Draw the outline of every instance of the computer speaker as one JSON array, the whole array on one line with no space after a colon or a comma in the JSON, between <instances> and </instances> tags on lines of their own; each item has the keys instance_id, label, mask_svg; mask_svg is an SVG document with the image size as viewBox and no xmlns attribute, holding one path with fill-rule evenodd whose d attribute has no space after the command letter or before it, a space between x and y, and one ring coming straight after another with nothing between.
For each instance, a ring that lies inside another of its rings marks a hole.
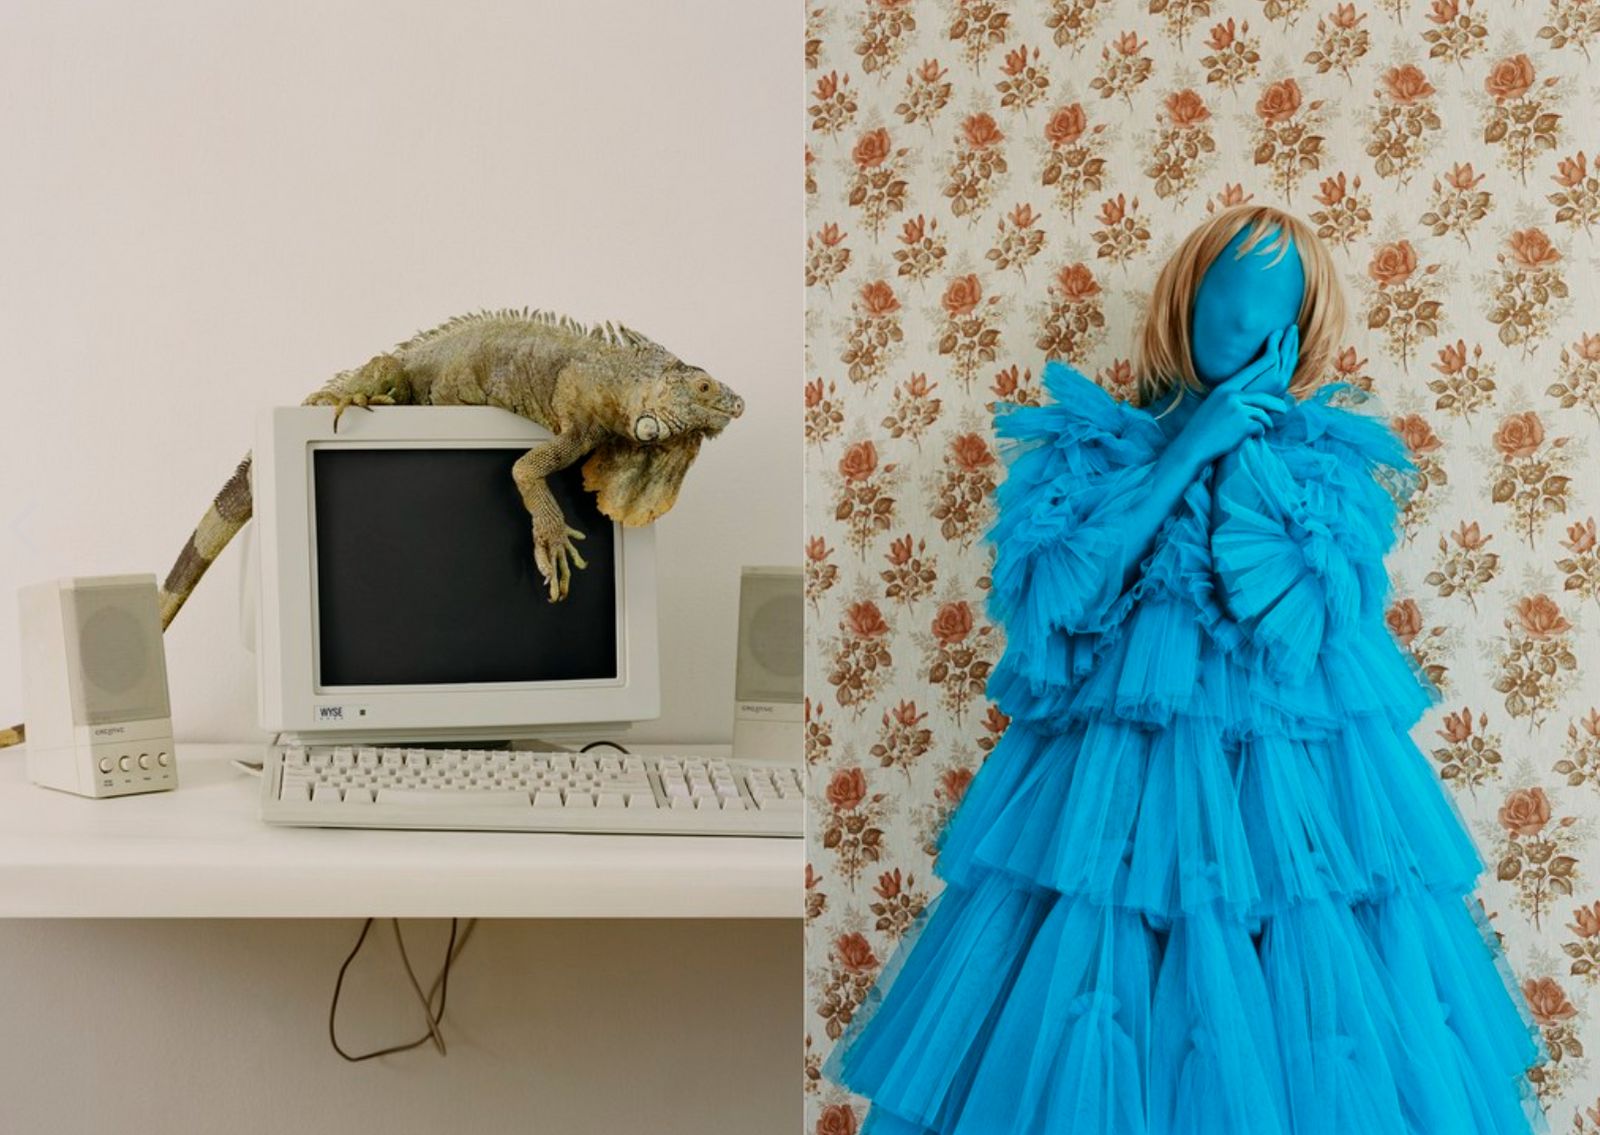
<instances>
[{"instance_id":1,"label":"computer speaker","mask_svg":"<svg viewBox=\"0 0 1600 1135\"><path fill-rule=\"evenodd\" d=\"M798 567L745 567L741 574L735 690L734 759L798 762L802 748L804 675L802 572Z\"/></svg>"},{"instance_id":2,"label":"computer speaker","mask_svg":"<svg viewBox=\"0 0 1600 1135\"><path fill-rule=\"evenodd\" d=\"M149 574L60 579L26 586L19 593L26 746L30 777L36 784L93 797L107 797L175 788L177 780L166 669L155 577Z\"/></svg>"}]
</instances>

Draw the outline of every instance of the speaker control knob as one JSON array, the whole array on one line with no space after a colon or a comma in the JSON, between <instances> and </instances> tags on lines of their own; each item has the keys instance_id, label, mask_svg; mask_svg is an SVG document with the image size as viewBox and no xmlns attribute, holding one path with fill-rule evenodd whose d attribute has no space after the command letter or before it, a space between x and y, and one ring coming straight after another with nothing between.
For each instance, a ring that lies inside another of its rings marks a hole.
<instances>
[{"instance_id":1,"label":"speaker control knob","mask_svg":"<svg viewBox=\"0 0 1600 1135\"><path fill-rule=\"evenodd\" d=\"M141 753L137 761L138 765L141 770L148 770L150 767L150 757L148 753Z\"/></svg>"},{"instance_id":2,"label":"speaker control knob","mask_svg":"<svg viewBox=\"0 0 1600 1135\"><path fill-rule=\"evenodd\" d=\"M159 766L165 768L170 764L170 759L167 753L163 751L157 754L157 762Z\"/></svg>"},{"instance_id":3,"label":"speaker control knob","mask_svg":"<svg viewBox=\"0 0 1600 1135\"><path fill-rule=\"evenodd\" d=\"M113 768L113 761L108 757L101 757L98 762L99 771L103 773L110 773Z\"/></svg>"},{"instance_id":4,"label":"speaker control knob","mask_svg":"<svg viewBox=\"0 0 1600 1135\"><path fill-rule=\"evenodd\" d=\"M130 771L131 767L131 758L127 756L123 756L118 759L117 765L120 771Z\"/></svg>"}]
</instances>

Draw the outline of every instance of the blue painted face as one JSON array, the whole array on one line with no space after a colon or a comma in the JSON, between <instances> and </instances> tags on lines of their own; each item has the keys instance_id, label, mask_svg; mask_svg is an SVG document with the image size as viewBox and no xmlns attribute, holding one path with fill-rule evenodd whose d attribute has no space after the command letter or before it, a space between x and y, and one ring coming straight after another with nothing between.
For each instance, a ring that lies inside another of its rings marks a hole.
<instances>
[{"instance_id":1,"label":"blue painted face","mask_svg":"<svg viewBox=\"0 0 1600 1135\"><path fill-rule=\"evenodd\" d=\"M1197 374L1209 387L1225 380L1254 359L1260 352L1271 332L1296 321L1306 282L1300 256L1291 239L1281 256L1270 248L1276 238L1275 232L1263 236L1245 257L1237 258L1238 250L1251 228L1246 224L1208 267L1196 292L1191 314L1190 347Z\"/></svg>"}]
</instances>

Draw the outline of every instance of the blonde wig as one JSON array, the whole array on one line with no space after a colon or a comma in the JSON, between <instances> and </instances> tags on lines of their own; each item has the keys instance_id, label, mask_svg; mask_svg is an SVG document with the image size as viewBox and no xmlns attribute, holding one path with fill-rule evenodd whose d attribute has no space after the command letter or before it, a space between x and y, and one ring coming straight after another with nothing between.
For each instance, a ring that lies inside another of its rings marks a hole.
<instances>
[{"instance_id":1,"label":"blonde wig","mask_svg":"<svg viewBox=\"0 0 1600 1135\"><path fill-rule=\"evenodd\" d=\"M1329 249L1302 219L1269 205L1237 205L1219 211L1191 231L1164 265L1156 281L1135 350L1134 369L1139 404L1149 405L1175 386L1200 394L1208 389L1195 370L1190 347L1190 320L1196 291L1207 269L1241 229L1251 227L1238 252L1242 257L1270 234L1273 243L1263 246L1283 256L1288 234L1304 266L1305 290L1297 318L1300 336L1299 361L1290 384L1291 393L1301 398L1319 386L1331 367L1346 320L1346 303Z\"/></svg>"}]
</instances>

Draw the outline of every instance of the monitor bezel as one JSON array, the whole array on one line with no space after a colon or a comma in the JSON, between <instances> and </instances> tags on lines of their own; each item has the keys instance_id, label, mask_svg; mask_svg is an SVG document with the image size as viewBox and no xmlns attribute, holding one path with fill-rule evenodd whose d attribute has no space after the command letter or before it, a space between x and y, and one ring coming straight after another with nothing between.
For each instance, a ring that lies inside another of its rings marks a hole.
<instances>
[{"instance_id":1,"label":"monitor bezel","mask_svg":"<svg viewBox=\"0 0 1600 1135\"><path fill-rule=\"evenodd\" d=\"M550 431L509 411L490 407L385 407L346 410L335 433L332 410L325 407L278 407L262 412L252 466L254 508L260 536L259 605L259 709L263 729L311 738L462 740L587 734L597 729L612 730L659 716L659 669L654 527L615 525L618 677L522 683L318 687L313 467L315 451L332 448L529 448L553 436Z\"/></svg>"}]
</instances>

